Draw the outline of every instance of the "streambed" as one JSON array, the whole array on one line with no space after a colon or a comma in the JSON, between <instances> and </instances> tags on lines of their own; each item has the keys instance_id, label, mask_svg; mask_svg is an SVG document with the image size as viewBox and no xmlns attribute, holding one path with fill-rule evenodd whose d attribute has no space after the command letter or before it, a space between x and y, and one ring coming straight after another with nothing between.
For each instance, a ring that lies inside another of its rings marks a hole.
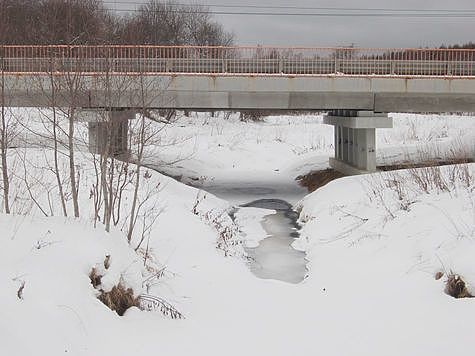
<instances>
[{"instance_id":1,"label":"streambed","mask_svg":"<svg viewBox=\"0 0 475 356\"><path fill-rule=\"evenodd\" d=\"M299 227L297 223L298 215L292 208L290 204L282 200L274 199L261 199L242 205L243 208L250 207L265 209L269 209L269 215L265 215L261 224L268 236L259 242L257 247L247 247L245 248L250 258L250 268L254 275L260 278L267 279L274 279L296 284L304 280L307 272L306 264L305 253L292 248L292 244L298 236L298 231Z\"/></svg>"}]
</instances>

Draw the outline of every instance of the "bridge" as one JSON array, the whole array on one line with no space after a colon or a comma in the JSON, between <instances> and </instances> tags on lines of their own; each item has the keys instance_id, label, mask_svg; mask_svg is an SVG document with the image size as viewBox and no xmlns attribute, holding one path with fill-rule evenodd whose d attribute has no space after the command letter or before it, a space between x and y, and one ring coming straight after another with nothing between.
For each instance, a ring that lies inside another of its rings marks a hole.
<instances>
[{"instance_id":1,"label":"bridge","mask_svg":"<svg viewBox=\"0 0 475 356\"><path fill-rule=\"evenodd\" d=\"M375 128L393 127L387 112L475 112L475 50L437 49L291 48L257 47L177 47L155 46L0 46L0 65L3 87L2 101L8 106L51 106L53 94L56 106L72 106L84 109L81 115L90 122L90 135L91 147L98 147L105 132L99 117L105 112L116 120L121 144L126 141L124 126L134 113L145 107L196 110L316 110L329 112L324 122L335 126L335 158L329 163L337 169L351 174L376 170L375 147Z\"/></svg>"}]
</instances>

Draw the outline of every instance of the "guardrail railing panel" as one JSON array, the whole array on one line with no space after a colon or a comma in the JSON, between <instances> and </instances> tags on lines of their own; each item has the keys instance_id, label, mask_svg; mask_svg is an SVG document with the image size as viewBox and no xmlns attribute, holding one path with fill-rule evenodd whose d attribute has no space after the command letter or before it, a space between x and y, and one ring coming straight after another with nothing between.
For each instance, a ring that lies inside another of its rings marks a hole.
<instances>
[{"instance_id":1,"label":"guardrail railing panel","mask_svg":"<svg viewBox=\"0 0 475 356\"><path fill-rule=\"evenodd\" d=\"M441 49L374 49L352 48L288 48L254 47L144 46L0 46L0 70L13 73L54 73L71 72L94 73L134 73L224 75L366 75L419 76L475 76L475 50Z\"/></svg>"}]
</instances>

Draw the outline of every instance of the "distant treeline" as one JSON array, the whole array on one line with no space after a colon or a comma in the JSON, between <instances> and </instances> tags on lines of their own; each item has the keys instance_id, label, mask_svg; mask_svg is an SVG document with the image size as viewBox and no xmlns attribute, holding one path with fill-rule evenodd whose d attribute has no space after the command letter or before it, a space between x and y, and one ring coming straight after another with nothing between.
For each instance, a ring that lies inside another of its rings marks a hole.
<instances>
[{"instance_id":1,"label":"distant treeline","mask_svg":"<svg viewBox=\"0 0 475 356\"><path fill-rule=\"evenodd\" d=\"M232 45L234 35L224 30L223 26L214 20L207 7L199 5L183 5L174 1L163 2L154 0L150 0L142 5L135 11L125 15L120 15L116 12L107 9L101 0L0 0L0 44L20 44L24 45L47 44L82 45L117 44L180 45Z\"/></svg>"},{"instance_id":2,"label":"distant treeline","mask_svg":"<svg viewBox=\"0 0 475 356\"><path fill-rule=\"evenodd\" d=\"M475 43L470 41L470 42L464 44L458 45L460 44L450 45L449 46L443 45L439 48L441 49L475 49Z\"/></svg>"},{"instance_id":3,"label":"distant treeline","mask_svg":"<svg viewBox=\"0 0 475 356\"><path fill-rule=\"evenodd\" d=\"M18 44L25 45L48 44L83 45L108 44L177 45L207 45L228 46L233 44L233 34L226 31L222 25L214 20L208 7L201 5L185 5L176 0L161 1L157 0L149 0L130 13L120 14L107 8L102 0L0 0L0 44ZM475 42L470 42L465 44L441 45L440 49L475 49ZM390 54L394 56L407 56L409 52L398 51ZM352 56L341 51L343 56ZM369 58L381 57L381 55L374 55Z\"/></svg>"}]
</instances>

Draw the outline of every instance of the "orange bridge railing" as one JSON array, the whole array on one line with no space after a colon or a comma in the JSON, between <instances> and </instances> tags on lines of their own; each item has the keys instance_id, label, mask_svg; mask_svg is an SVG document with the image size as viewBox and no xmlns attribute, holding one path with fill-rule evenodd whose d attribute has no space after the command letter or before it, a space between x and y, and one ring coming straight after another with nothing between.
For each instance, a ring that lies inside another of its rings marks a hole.
<instances>
[{"instance_id":1,"label":"orange bridge railing","mask_svg":"<svg viewBox=\"0 0 475 356\"><path fill-rule=\"evenodd\" d=\"M459 49L383 49L347 48L312 48L250 47L172 46L0 46L0 70L9 73L44 73L79 72L87 74L108 72L119 73L189 74L198 75L282 75L295 76L322 75L435 76L447 76L468 77L475 76L475 50Z\"/></svg>"}]
</instances>

